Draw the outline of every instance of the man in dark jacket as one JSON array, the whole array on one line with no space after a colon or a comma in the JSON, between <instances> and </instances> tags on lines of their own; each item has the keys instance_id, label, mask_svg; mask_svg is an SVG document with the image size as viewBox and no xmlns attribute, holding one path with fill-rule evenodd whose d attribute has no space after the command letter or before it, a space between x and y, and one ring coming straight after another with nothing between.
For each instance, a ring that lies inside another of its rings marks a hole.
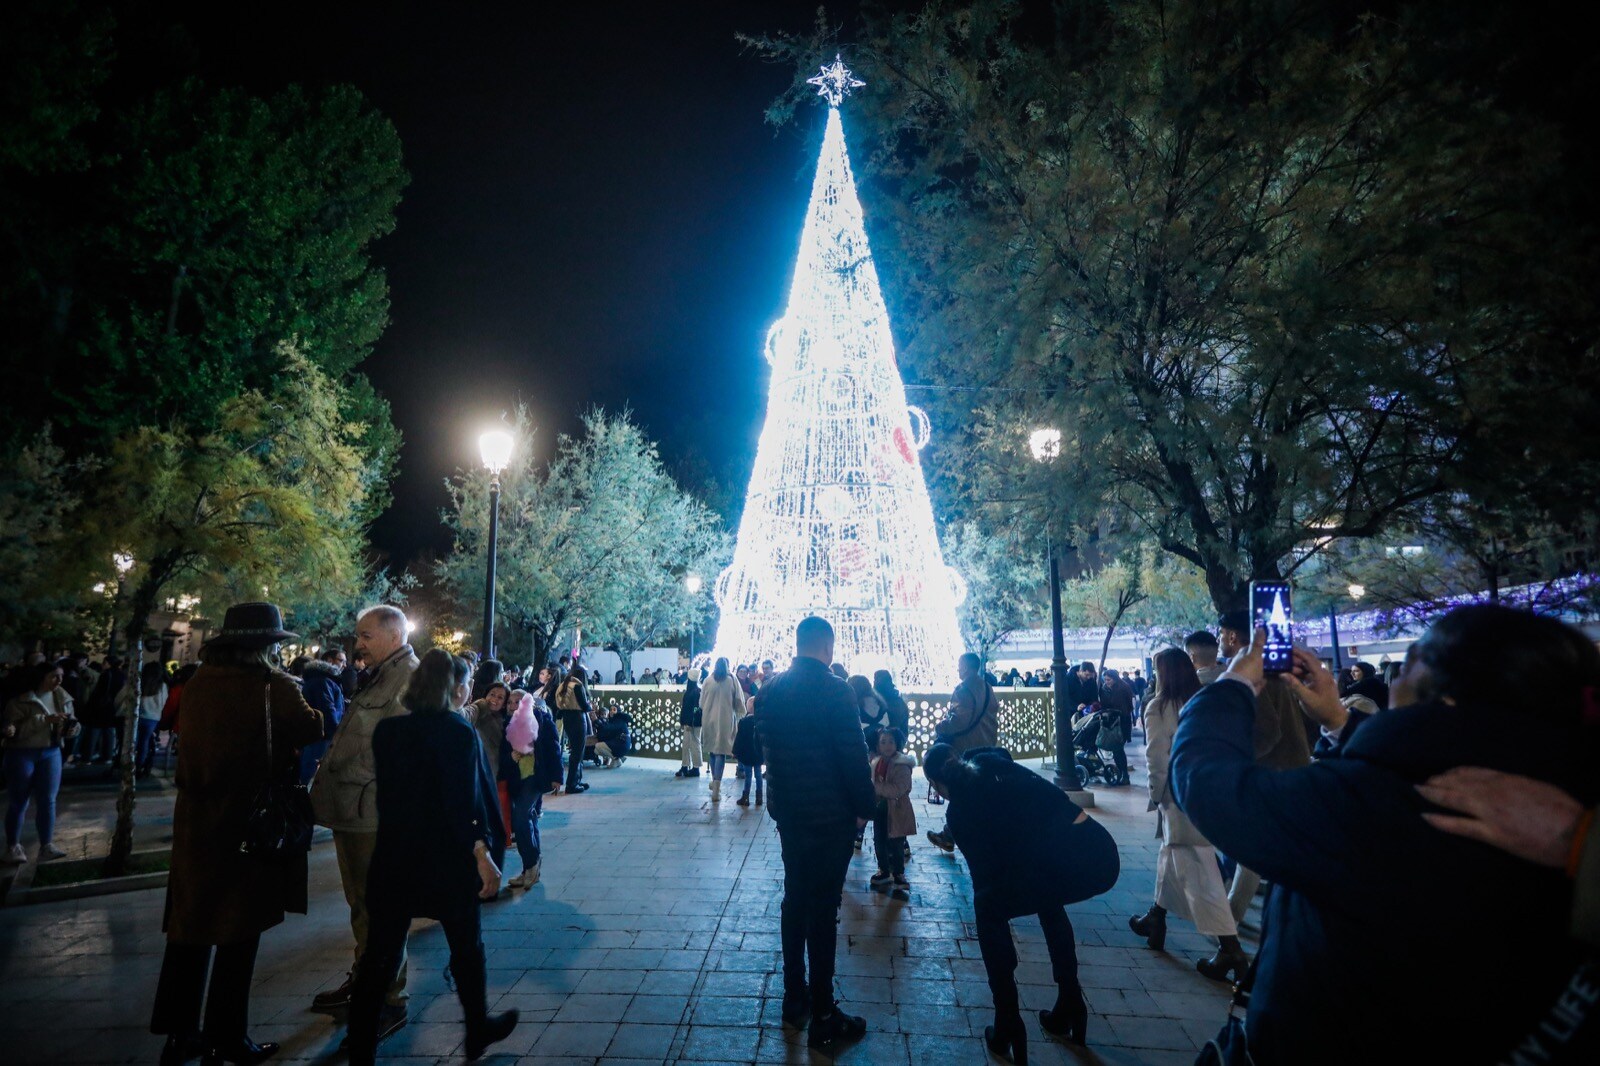
<instances>
[{"instance_id":1,"label":"man in dark jacket","mask_svg":"<svg viewBox=\"0 0 1600 1066\"><path fill-rule=\"evenodd\" d=\"M1273 770L1255 759L1254 731L1264 635L1184 707L1173 744L1169 774L1178 803L1206 838L1273 882L1245 1029L1257 1063L1501 1062L1559 994L1576 962L1565 936L1571 890L1562 875L1436 830L1423 818L1428 806L1416 787L1451 766L1472 765L1528 774L1593 800L1596 787L1578 713L1559 723L1517 706L1517 685L1476 700L1461 698L1465 688L1422 694L1419 702L1373 716L1350 731L1341 752L1299 769ZM1319 721L1336 719L1338 699L1332 677L1315 660L1297 651L1298 694ZM1505 745L1502 730L1514 714L1538 721L1550 744ZM1486 916L1515 915L1515 934L1504 944L1484 932ZM1404 1003L1407 1023L1399 1025L1378 1003ZM1481 643L1514 642L1516 633L1493 633ZM1466 659L1494 659L1495 653L1469 649ZM1544 666L1519 648L1517 661ZM1549 622L1529 615L1517 625Z\"/></svg>"},{"instance_id":2,"label":"man in dark jacket","mask_svg":"<svg viewBox=\"0 0 1600 1066\"><path fill-rule=\"evenodd\" d=\"M781 920L784 983L783 1020L798 1027L811 1015L809 1046L822 1047L840 1039L856 1039L865 1033L865 1020L844 1014L833 998L837 917L855 834L874 813L875 799L854 696L847 683L829 673L834 651L834 630L824 619L809 616L796 627L797 655L790 669L773 679L761 692L756 711L757 726L768 769L769 812L777 824L785 873Z\"/></svg>"}]
</instances>

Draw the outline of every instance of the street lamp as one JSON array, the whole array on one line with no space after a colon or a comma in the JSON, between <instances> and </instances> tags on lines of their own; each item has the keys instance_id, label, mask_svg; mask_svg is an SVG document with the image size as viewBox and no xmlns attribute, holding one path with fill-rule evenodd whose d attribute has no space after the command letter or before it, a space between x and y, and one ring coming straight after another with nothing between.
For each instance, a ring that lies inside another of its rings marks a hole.
<instances>
[{"instance_id":1,"label":"street lamp","mask_svg":"<svg viewBox=\"0 0 1600 1066\"><path fill-rule=\"evenodd\" d=\"M1053 539L1047 531L1047 563L1051 602L1053 707L1056 738L1056 783L1077 798L1080 806L1092 806L1092 797L1086 792L1078 775L1072 740L1071 716L1074 709L1070 707L1067 692L1067 668L1064 641L1059 570ZM1029 448L1034 460L1042 464L1054 462L1060 455L1063 443L1060 429L1046 427L1034 430L1029 436Z\"/></svg>"},{"instance_id":2,"label":"street lamp","mask_svg":"<svg viewBox=\"0 0 1600 1066\"><path fill-rule=\"evenodd\" d=\"M690 572L685 579L685 588L692 597L697 596L703 587L703 581L699 575ZM695 642L697 634L698 614L697 609L691 622L691 651L690 655L691 669L695 653Z\"/></svg>"},{"instance_id":3,"label":"street lamp","mask_svg":"<svg viewBox=\"0 0 1600 1066\"><path fill-rule=\"evenodd\" d=\"M479 440L480 452L484 465L491 472L490 493L490 518L486 574L486 583L482 646L484 659L494 659L495 572L496 568L498 509L500 492L500 475L509 463L514 445L513 435L503 430L492 430L481 434Z\"/></svg>"},{"instance_id":4,"label":"street lamp","mask_svg":"<svg viewBox=\"0 0 1600 1066\"><path fill-rule=\"evenodd\" d=\"M1330 635L1332 658L1332 668L1336 679L1343 670L1342 656L1340 648L1337 618L1337 604L1330 600L1329 613ZM1364 586L1358 583L1351 583L1346 590L1352 601L1359 601L1365 594L1366 590Z\"/></svg>"}]
</instances>

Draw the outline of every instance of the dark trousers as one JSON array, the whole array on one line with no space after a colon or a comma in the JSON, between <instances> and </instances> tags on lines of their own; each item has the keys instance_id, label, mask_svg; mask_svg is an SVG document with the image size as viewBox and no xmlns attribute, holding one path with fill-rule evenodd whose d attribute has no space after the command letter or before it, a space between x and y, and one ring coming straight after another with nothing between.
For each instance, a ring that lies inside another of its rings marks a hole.
<instances>
[{"instance_id":1,"label":"dark trousers","mask_svg":"<svg viewBox=\"0 0 1600 1066\"><path fill-rule=\"evenodd\" d=\"M1128 763L1124 744L1107 749L1111 752L1114 764L1118 772L1118 782L1129 782Z\"/></svg>"},{"instance_id":2,"label":"dark trousers","mask_svg":"<svg viewBox=\"0 0 1600 1066\"><path fill-rule=\"evenodd\" d=\"M511 801L511 817L510 832L515 835L516 846L525 872L540 864L541 848L538 822L542 811L543 787L540 779L528 778L511 782L508 789Z\"/></svg>"},{"instance_id":3,"label":"dark trousers","mask_svg":"<svg viewBox=\"0 0 1600 1066\"><path fill-rule=\"evenodd\" d=\"M876 859L880 870L891 874L903 880L905 868L904 837L888 837L888 814L886 808L881 805L874 821L873 836Z\"/></svg>"},{"instance_id":4,"label":"dark trousers","mask_svg":"<svg viewBox=\"0 0 1600 1066\"><path fill-rule=\"evenodd\" d=\"M1001 910L980 904L976 910L976 933L997 1015L1013 1014L1020 1008L1015 973L1018 960L1008 920ZM1044 934L1054 980L1060 988L1073 989L1078 988L1078 966L1073 929L1063 906L1058 906L1041 912L1038 917Z\"/></svg>"},{"instance_id":5,"label":"dark trousers","mask_svg":"<svg viewBox=\"0 0 1600 1066\"><path fill-rule=\"evenodd\" d=\"M371 912L367 948L357 965L349 1010L348 1035L351 1062L371 1062L376 1048L380 1012L387 992L398 973L402 951L412 919L409 914L387 910ZM467 910L441 921L450 951L450 970L469 1030L481 1026L487 1012L485 955L482 942L480 910L475 900Z\"/></svg>"},{"instance_id":6,"label":"dark trousers","mask_svg":"<svg viewBox=\"0 0 1600 1066\"><path fill-rule=\"evenodd\" d=\"M585 739L586 717L582 711L562 711L562 725L566 738L568 749L568 761L566 777L566 787L569 792L582 780L581 763L585 755Z\"/></svg>"},{"instance_id":7,"label":"dark trousers","mask_svg":"<svg viewBox=\"0 0 1600 1066\"><path fill-rule=\"evenodd\" d=\"M184 1036L200 1034L201 1006L205 1007L204 1034L208 1042L224 1046L247 1036L249 993L260 936L242 942L214 947L167 943L152 1014L151 1033ZM208 964L210 968L209 993L206 988Z\"/></svg>"},{"instance_id":8,"label":"dark trousers","mask_svg":"<svg viewBox=\"0 0 1600 1066\"><path fill-rule=\"evenodd\" d=\"M779 832L784 872L784 895L781 908L781 937L785 994L796 996L809 987L813 1015L821 1016L832 1012L838 913L842 897L842 888L853 851L854 825L846 823L835 826L781 828ZM807 957L810 977L807 984Z\"/></svg>"}]
</instances>

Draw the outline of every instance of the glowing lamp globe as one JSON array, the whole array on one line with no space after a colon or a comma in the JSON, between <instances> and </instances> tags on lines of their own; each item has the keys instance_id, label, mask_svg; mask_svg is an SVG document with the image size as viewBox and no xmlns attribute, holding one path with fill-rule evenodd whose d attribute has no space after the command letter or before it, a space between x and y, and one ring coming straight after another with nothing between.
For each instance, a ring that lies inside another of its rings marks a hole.
<instances>
[{"instance_id":1,"label":"glowing lamp globe","mask_svg":"<svg viewBox=\"0 0 1600 1066\"><path fill-rule=\"evenodd\" d=\"M1042 428L1031 432L1029 439L1029 445L1032 456L1037 462L1048 462L1060 456L1062 444L1062 436L1060 430L1053 428Z\"/></svg>"},{"instance_id":2,"label":"glowing lamp globe","mask_svg":"<svg viewBox=\"0 0 1600 1066\"><path fill-rule=\"evenodd\" d=\"M685 586L687 591L692 595L698 594L703 588L703 582L701 577L696 574L689 574L685 580Z\"/></svg>"},{"instance_id":3,"label":"glowing lamp globe","mask_svg":"<svg viewBox=\"0 0 1600 1066\"><path fill-rule=\"evenodd\" d=\"M514 441L511 433L501 430L491 430L481 434L479 438L480 452L484 466L496 475L504 471L509 464L514 446Z\"/></svg>"}]
</instances>

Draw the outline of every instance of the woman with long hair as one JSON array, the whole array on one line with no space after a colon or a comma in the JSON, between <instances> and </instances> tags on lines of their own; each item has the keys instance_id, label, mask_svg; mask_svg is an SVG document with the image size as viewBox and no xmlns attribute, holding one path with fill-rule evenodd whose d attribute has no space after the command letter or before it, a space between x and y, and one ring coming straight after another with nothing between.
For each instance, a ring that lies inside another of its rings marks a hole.
<instances>
[{"instance_id":1,"label":"woman with long hair","mask_svg":"<svg viewBox=\"0 0 1600 1066\"><path fill-rule=\"evenodd\" d=\"M728 658L717 658L712 674L705 682L700 695L700 704L703 720L702 742L711 770L710 792L713 802L720 802L720 786L727 759L732 758L737 722L744 712L745 693L737 678L731 672Z\"/></svg>"},{"instance_id":2,"label":"woman with long hair","mask_svg":"<svg viewBox=\"0 0 1600 1066\"><path fill-rule=\"evenodd\" d=\"M1039 1013L1043 1029L1079 1045L1086 1043L1087 1008L1079 981L1074 932L1064 906L1096 897L1113 887L1121 870L1117 848L1109 833L1054 785L1030 769L1017 765L1005 750L989 746L958 754L952 746L940 743L929 749L924 758L925 775L949 802L947 832L968 863L973 890L976 933L995 1008L995 1021L984 1033L989 1050L1022 1066L1027 1060L1027 1040L1015 977L1018 959L1009 926L1011 919L1035 914L1039 917L1057 990L1055 1006Z\"/></svg>"},{"instance_id":3,"label":"woman with long hair","mask_svg":"<svg viewBox=\"0 0 1600 1066\"><path fill-rule=\"evenodd\" d=\"M1161 841L1157 861L1153 903L1145 914L1130 918L1128 925L1156 951L1164 950L1168 914L1194 923L1200 934L1220 940L1217 956L1197 963L1202 973L1215 978L1218 966L1238 964L1243 952L1214 850L1177 806L1168 775L1172 741L1181 708L1203 687L1189 655L1176 648L1166 648L1154 657L1156 688L1145 708L1149 789L1148 809L1158 812L1156 835Z\"/></svg>"},{"instance_id":4,"label":"woman with long hair","mask_svg":"<svg viewBox=\"0 0 1600 1066\"><path fill-rule=\"evenodd\" d=\"M703 759L702 751L703 713L701 707L701 690L696 678L696 671L692 669L686 680L685 688L680 707L679 720L682 731L681 756L681 766L674 776L679 778L698 777ZM700 680L704 680L703 668L699 671Z\"/></svg>"},{"instance_id":5,"label":"woman with long hair","mask_svg":"<svg viewBox=\"0 0 1600 1066\"><path fill-rule=\"evenodd\" d=\"M290 914L307 912L307 859L303 853L273 862L240 851L256 801L268 781L298 781L298 748L322 738L322 716L307 704L297 680L277 667L276 644L297 637L283 629L278 607L264 602L230 606L221 631L201 648L201 665L183 689L182 741L177 758L173 840L164 925L167 941L152 1016L151 1032L168 1035L161 1062L176 1064L193 1057L204 1003L203 1049L208 1063L258 1063L276 1054L278 1044L256 1044L247 1036L249 992L260 935Z\"/></svg>"},{"instance_id":6,"label":"woman with long hair","mask_svg":"<svg viewBox=\"0 0 1600 1066\"><path fill-rule=\"evenodd\" d=\"M63 672L56 663L41 662L19 670L20 691L6 702L0 724L0 736L4 741L4 778L10 798L6 818L6 862L17 866L28 861L19 836L28 805L33 804L39 843L39 859L48 860L62 857L67 853L52 843L57 797L61 780L63 743L78 730L72 698L61 687Z\"/></svg>"},{"instance_id":7,"label":"woman with long hair","mask_svg":"<svg viewBox=\"0 0 1600 1066\"><path fill-rule=\"evenodd\" d=\"M486 794L482 747L475 728L456 712L468 700L468 662L436 647L423 656L401 700L410 713L386 718L373 731L373 750L379 825L367 886L370 929L367 947L359 963L351 996L348 1047L351 1063L373 1063L377 1045L379 1016L386 990L395 978L411 920L422 916L440 921L450 948L450 968L466 1020L466 1056L470 1060L510 1034L519 1016L515 1010L491 1016L487 1012L486 972L479 903L497 897L501 876L490 855L492 797Z\"/></svg>"}]
</instances>

